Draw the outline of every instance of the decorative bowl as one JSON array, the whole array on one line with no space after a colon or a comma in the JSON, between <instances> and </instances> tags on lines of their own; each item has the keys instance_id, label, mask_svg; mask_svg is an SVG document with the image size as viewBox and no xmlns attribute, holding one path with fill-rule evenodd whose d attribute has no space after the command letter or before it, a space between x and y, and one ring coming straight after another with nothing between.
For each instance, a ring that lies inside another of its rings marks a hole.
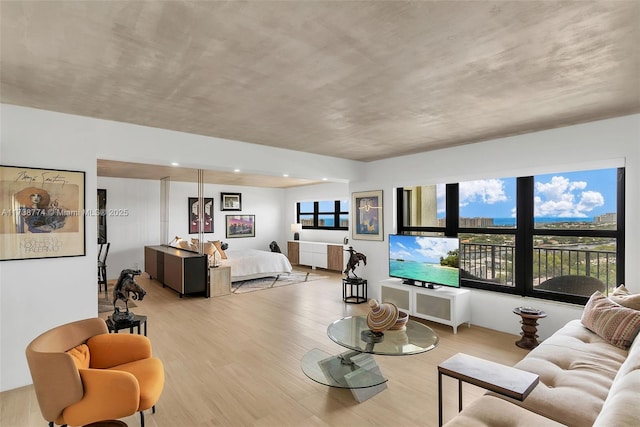
<instances>
[{"instance_id":1,"label":"decorative bowl","mask_svg":"<svg viewBox=\"0 0 640 427\"><path fill-rule=\"evenodd\" d=\"M367 326L374 332L382 332L388 329L395 324L398 318L398 308L392 303L384 303L380 304L377 300L371 299L369 302L371 309L367 316Z\"/></svg>"},{"instance_id":2,"label":"decorative bowl","mask_svg":"<svg viewBox=\"0 0 640 427\"><path fill-rule=\"evenodd\" d=\"M398 314L398 318L395 323L390 328L389 326L388 330L400 330L404 329L408 321L409 317L409 316L406 312L402 311L399 310Z\"/></svg>"}]
</instances>

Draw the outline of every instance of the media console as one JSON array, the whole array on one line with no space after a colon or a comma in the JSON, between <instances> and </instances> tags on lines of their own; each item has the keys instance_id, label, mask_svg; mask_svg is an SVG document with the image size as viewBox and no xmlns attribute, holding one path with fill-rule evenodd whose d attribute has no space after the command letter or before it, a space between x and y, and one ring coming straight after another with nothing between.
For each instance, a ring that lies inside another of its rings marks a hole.
<instances>
[{"instance_id":1,"label":"media console","mask_svg":"<svg viewBox=\"0 0 640 427\"><path fill-rule=\"evenodd\" d=\"M471 307L470 302L471 292L466 289L447 287L443 286L435 289L425 287L403 284L401 279L388 279L380 282L380 298L382 302L391 302L401 309L416 317L451 326L455 335L457 332L457 327L465 322L470 327L471 313Z\"/></svg>"}]
</instances>

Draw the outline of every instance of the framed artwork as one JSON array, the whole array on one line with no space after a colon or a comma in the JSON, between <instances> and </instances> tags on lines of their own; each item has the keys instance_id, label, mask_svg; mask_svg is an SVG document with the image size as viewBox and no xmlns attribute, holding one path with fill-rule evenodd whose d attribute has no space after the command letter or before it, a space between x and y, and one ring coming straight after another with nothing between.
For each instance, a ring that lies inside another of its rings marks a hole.
<instances>
[{"instance_id":1,"label":"framed artwork","mask_svg":"<svg viewBox=\"0 0 640 427\"><path fill-rule=\"evenodd\" d=\"M81 256L86 255L85 238L85 216L94 212L85 212L85 172L77 171L9 166L0 166L0 260L13 260Z\"/></svg>"},{"instance_id":2,"label":"framed artwork","mask_svg":"<svg viewBox=\"0 0 640 427\"><path fill-rule=\"evenodd\" d=\"M97 192L97 232L98 244L107 244L107 225L106 221L107 217L106 213L107 193L107 189L98 189Z\"/></svg>"},{"instance_id":3,"label":"framed artwork","mask_svg":"<svg viewBox=\"0 0 640 427\"><path fill-rule=\"evenodd\" d=\"M241 193L221 193L221 211L242 211L241 202Z\"/></svg>"},{"instance_id":4,"label":"framed artwork","mask_svg":"<svg viewBox=\"0 0 640 427\"><path fill-rule=\"evenodd\" d=\"M226 215L226 238L255 237L255 215Z\"/></svg>"},{"instance_id":5,"label":"framed artwork","mask_svg":"<svg viewBox=\"0 0 640 427\"><path fill-rule=\"evenodd\" d=\"M197 196L196 198L188 197L188 206L189 224L188 226L189 234L197 234L199 231L199 202ZM204 205L202 225L202 229L203 233L214 233L213 220L213 198L203 198Z\"/></svg>"},{"instance_id":6,"label":"framed artwork","mask_svg":"<svg viewBox=\"0 0 640 427\"><path fill-rule=\"evenodd\" d=\"M364 240L384 240L383 229L383 194L382 190L375 190L377 191L359 192L352 193L352 202L351 206L352 212L352 222L353 226L352 233L353 239Z\"/></svg>"}]
</instances>

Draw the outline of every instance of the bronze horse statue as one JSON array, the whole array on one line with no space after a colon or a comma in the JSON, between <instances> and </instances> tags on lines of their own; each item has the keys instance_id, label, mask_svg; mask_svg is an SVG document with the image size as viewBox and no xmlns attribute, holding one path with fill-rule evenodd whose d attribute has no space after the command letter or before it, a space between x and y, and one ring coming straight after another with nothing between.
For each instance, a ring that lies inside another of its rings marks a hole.
<instances>
[{"instance_id":1,"label":"bronze horse statue","mask_svg":"<svg viewBox=\"0 0 640 427\"><path fill-rule=\"evenodd\" d=\"M350 256L346 268L343 273L349 276L349 272L351 272L355 278L359 277L355 273L355 268L359 265L360 261L364 261L364 266L367 263L365 255L359 252L357 252L350 246L348 250L344 250L350 253Z\"/></svg>"},{"instance_id":2,"label":"bronze horse statue","mask_svg":"<svg viewBox=\"0 0 640 427\"><path fill-rule=\"evenodd\" d=\"M136 283L134 277L141 274L141 270L123 269L113 291L113 300L114 312L112 317L114 321L133 320L134 316L133 313L129 312L128 302L129 298L136 300L142 301L147 292ZM124 301L126 310L123 314L116 304L118 300Z\"/></svg>"}]
</instances>

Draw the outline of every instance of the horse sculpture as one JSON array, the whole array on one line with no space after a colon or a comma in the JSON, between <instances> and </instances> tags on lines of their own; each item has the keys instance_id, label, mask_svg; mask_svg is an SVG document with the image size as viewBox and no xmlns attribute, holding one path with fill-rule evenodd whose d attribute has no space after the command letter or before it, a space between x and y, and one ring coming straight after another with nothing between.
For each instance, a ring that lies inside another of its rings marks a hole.
<instances>
[{"instance_id":1,"label":"horse sculpture","mask_svg":"<svg viewBox=\"0 0 640 427\"><path fill-rule=\"evenodd\" d=\"M125 269L121 273L119 278L113 290L113 300L114 312L112 318L115 321L130 321L134 319L134 314L129 311L128 302L129 298L136 300L142 301L147 292L136 283L134 277L141 274L141 270ZM116 304L118 300L124 301L126 311L121 313L119 308Z\"/></svg>"},{"instance_id":2,"label":"horse sculpture","mask_svg":"<svg viewBox=\"0 0 640 427\"><path fill-rule=\"evenodd\" d=\"M351 272L355 278L359 278L355 273L355 268L359 265L360 261L363 261L365 266L367 262L365 255L359 252L357 252L350 246L348 250L344 250L350 253L350 256L346 268L343 273L349 277L349 273Z\"/></svg>"}]
</instances>

